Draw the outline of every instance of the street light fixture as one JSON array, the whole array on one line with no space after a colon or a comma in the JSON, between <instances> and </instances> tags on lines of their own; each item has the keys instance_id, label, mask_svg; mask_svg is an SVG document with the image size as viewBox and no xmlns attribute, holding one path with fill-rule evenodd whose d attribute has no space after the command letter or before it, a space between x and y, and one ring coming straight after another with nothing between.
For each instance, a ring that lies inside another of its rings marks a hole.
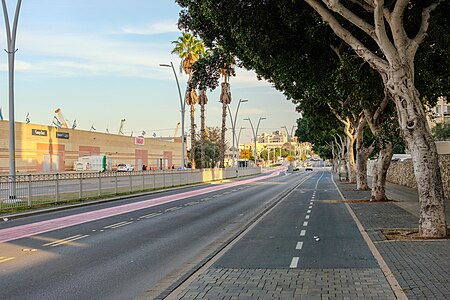
<instances>
[{"instance_id":1,"label":"street light fixture","mask_svg":"<svg viewBox=\"0 0 450 300\"><path fill-rule=\"evenodd\" d=\"M9 198L14 200L16 197L16 177L15 144L15 123L14 100L14 76L15 54L17 50L15 47L19 13L22 0L17 1L15 13L11 30L6 3L6 1L2 0L2 5L5 23L7 43L7 50L5 50L8 55L8 81L9 103L9 172L12 182Z\"/></svg>"},{"instance_id":2,"label":"street light fixture","mask_svg":"<svg viewBox=\"0 0 450 300\"><path fill-rule=\"evenodd\" d=\"M233 149L232 166L235 167L235 149L236 131L235 133L237 117L239 109L241 103L248 102L248 100L246 99L240 99L237 106L234 119L233 118L231 110L229 104L228 107L229 115L231 120L232 128L232 138L233 142L232 143Z\"/></svg>"},{"instance_id":3,"label":"street light fixture","mask_svg":"<svg viewBox=\"0 0 450 300\"><path fill-rule=\"evenodd\" d=\"M290 148L289 151L290 152L289 155L292 156L292 140L291 140L294 128L297 126L295 125L293 125L291 130L291 134L289 134L288 128L285 126L283 126L281 127L285 129L288 136L288 140ZM290 161L290 166L288 167L292 168L292 161Z\"/></svg>"},{"instance_id":4,"label":"street light fixture","mask_svg":"<svg viewBox=\"0 0 450 300\"><path fill-rule=\"evenodd\" d=\"M173 73L175 78L178 90L180 102L181 122L181 139L182 141L181 154L182 170L186 169L185 168L185 155L184 157L185 151L185 136L184 129L185 111L186 103L182 98L181 91L177 75L174 67L172 62L169 63L171 64L160 64L161 67L167 67L172 68Z\"/></svg>"},{"instance_id":5,"label":"street light fixture","mask_svg":"<svg viewBox=\"0 0 450 300\"><path fill-rule=\"evenodd\" d=\"M256 128L256 133L255 131L252 123L250 118L243 119L249 121L251 126L254 139L254 159L255 165L256 167L256 163L257 157L256 159L257 154L256 145L256 141L259 127L261 120L265 120L267 118L263 117L260 117Z\"/></svg>"}]
</instances>

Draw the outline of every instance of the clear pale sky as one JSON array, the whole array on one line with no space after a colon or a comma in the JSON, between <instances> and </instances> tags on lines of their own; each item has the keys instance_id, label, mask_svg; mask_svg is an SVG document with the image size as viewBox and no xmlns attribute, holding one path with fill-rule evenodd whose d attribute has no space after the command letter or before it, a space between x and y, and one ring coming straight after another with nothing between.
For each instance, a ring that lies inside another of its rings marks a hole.
<instances>
[{"instance_id":1,"label":"clear pale sky","mask_svg":"<svg viewBox=\"0 0 450 300\"><path fill-rule=\"evenodd\" d=\"M176 25L180 8L173 0L23 0L20 14L16 48L15 115L16 121L24 122L28 112L31 123L50 125L56 109L60 107L70 126L75 118L79 129L88 131L93 123L97 131L104 133L107 127L111 133L117 133L122 118L126 119L123 133L136 135L144 130L149 137L155 133L159 136L173 136L176 125L180 120L180 105L173 73L169 68L163 68L158 65L172 61L177 68L180 62L177 56L170 53L173 48L171 42L177 39L181 34ZM260 117L267 117L261 124L259 132L278 130L283 126L292 127L299 116L295 111L295 106L265 81L258 81L253 72L238 69L237 76L231 79L232 109L233 113L240 98L250 101L241 105L236 128L246 127L241 136L241 142L249 141L252 136L249 123L242 118L250 117L255 124ZM209 102L206 111L206 126L221 126L221 108L218 89L208 93ZM8 121L7 72L7 55L4 51L0 63L0 104L4 119ZM2 47L6 49L5 27L2 15L0 26L0 40ZM11 23L17 0L7 0ZM186 76L178 74L183 92L186 86ZM200 124L200 107L196 107L196 123ZM189 114L187 110L185 132L189 131ZM229 118L227 127L232 128Z\"/></svg>"}]
</instances>

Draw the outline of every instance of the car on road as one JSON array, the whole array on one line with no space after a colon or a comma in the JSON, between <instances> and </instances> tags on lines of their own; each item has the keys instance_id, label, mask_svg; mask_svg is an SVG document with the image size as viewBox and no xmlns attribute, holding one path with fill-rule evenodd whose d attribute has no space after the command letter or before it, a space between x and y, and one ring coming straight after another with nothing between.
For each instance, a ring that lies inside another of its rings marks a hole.
<instances>
[{"instance_id":1,"label":"car on road","mask_svg":"<svg viewBox=\"0 0 450 300\"><path fill-rule=\"evenodd\" d=\"M121 163L119 165L118 163L117 170L119 172L129 172L134 170L134 168L131 164Z\"/></svg>"},{"instance_id":2,"label":"car on road","mask_svg":"<svg viewBox=\"0 0 450 300\"><path fill-rule=\"evenodd\" d=\"M308 162L304 164L305 168L305 171L313 171L313 169L310 163Z\"/></svg>"}]
</instances>

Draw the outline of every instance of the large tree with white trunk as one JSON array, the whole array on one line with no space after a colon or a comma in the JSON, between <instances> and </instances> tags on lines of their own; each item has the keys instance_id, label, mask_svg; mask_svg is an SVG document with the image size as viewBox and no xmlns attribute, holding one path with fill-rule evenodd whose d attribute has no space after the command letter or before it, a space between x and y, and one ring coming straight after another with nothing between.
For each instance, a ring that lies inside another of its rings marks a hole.
<instances>
[{"instance_id":1,"label":"large tree with white trunk","mask_svg":"<svg viewBox=\"0 0 450 300\"><path fill-rule=\"evenodd\" d=\"M446 237L446 226L443 188L436 146L431 135L427 122L423 104L416 88L414 76L414 65L416 53L420 45L424 41L429 27L430 17L432 13L442 1L422 1L418 3L413 3L407 0L388 1L380 0L343 1L335 0L305 0L322 18L331 27L335 34L353 48L357 55L366 61L381 75L386 93L394 100L401 131L411 153L418 187L420 206L420 214L419 227L420 234L426 237ZM421 11L419 23L416 27L409 14L416 14L419 9ZM365 34L367 42L351 32L355 26ZM377 47L369 47L374 42ZM348 22L340 22L342 18Z\"/></svg>"},{"instance_id":2,"label":"large tree with white trunk","mask_svg":"<svg viewBox=\"0 0 450 300\"><path fill-rule=\"evenodd\" d=\"M448 24L449 1L427 0L416 3L402 0L379 1L371 0L267 0L263 2L255 0L176 0L182 6L188 8L181 14L180 25L184 28L200 34L207 41L219 40L243 62L244 66L255 69L258 74L273 82L276 88L293 95L293 99L303 100L296 91L299 86L322 78L320 73L326 71L311 62L321 55L323 60L329 60L325 54L331 43L335 45L342 41L381 75L386 95L395 103L398 119L402 134L412 154L420 201L420 215L419 228L422 235L429 237L441 237L446 235L443 189L436 148L427 125L421 95L416 87L422 88L416 78L426 78L426 74L419 70L415 70L415 66L428 67L415 61L419 58L425 58L437 48L430 44L428 48L423 47L427 33L435 33L437 23ZM311 72L305 72L305 68L315 68L319 75L310 77ZM330 27L335 34L333 39L326 31ZM313 8L317 15L312 18L309 8ZM448 54L448 49L436 54L443 56ZM445 76L448 82L448 68L445 68ZM443 81L435 80L436 86L440 85Z\"/></svg>"}]
</instances>

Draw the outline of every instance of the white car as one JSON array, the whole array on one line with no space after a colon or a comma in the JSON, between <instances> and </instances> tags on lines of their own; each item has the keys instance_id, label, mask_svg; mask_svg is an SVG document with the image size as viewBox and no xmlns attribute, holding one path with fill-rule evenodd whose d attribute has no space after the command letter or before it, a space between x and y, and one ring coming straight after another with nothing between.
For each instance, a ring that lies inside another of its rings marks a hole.
<instances>
[{"instance_id":1,"label":"white car","mask_svg":"<svg viewBox=\"0 0 450 300\"><path fill-rule=\"evenodd\" d=\"M127 164L121 163L122 164L118 164L117 171L120 172L126 172L133 171L134 169L134 168L131 164Z\"/></svg>"}]
</instances>

